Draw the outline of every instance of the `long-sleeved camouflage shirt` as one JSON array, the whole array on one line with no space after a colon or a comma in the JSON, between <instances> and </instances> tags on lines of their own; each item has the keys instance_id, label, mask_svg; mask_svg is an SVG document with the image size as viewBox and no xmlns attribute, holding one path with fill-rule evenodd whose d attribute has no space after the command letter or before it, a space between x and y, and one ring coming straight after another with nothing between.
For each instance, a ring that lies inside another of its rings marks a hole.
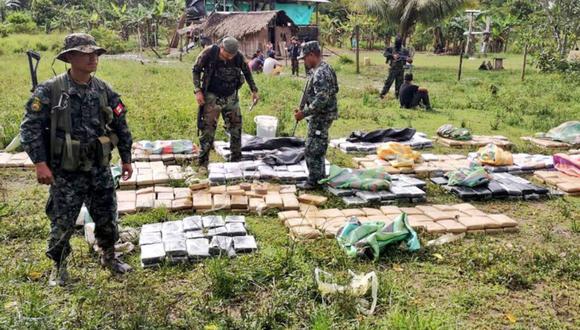
<instances>
[{"instance_id":1,"label":"long-sleeved camouflage shirt","mask_svg":"<svg viewBox=\"0 0 580 330\"><path fill-rule=\"evenodd\" d=\"M92 143L99 137L106 134L101 123L102 117L100 102L101 91L106 93L108 104L113 110L113 118L108 127L117 134L119 140L117 145L121 159L123 163L131 163L131 153L132 137L126 121L126 110L118 94L111 89L108 85L102 82L98 83L94 77L87 85L77 84L66 74L68 80L71 115L71 138L82 143ZM33 163L47 162L48 158L48 142L44 136L50 129L51 109L57 104L51 104L51 94L53 88L59 88L55 82L56 77L38 85L25 107L25 115L21 127L21 142ZM65 132L57 130L57 137L63 137Z\"/></svg>"},{"instance_id":2,"label":"long-sleeved camouflage shirt","mask_svg":"<svg viewBox=\"0 0 580 330\"><path fill-rule=\"evenodd\" d=\"M321 117L334 120L338 118L337 98L337 94L339 90L336 74L330 65L323 61L313 70L309 78L307 93L307 107L303 110L305 115L306 116Z\"/></svg>"},{"instance_id":3,"label":"long-sleeved camouflage shirt","mask_svg":"<svg viewBox=\"0 0 580 330\"><path fill-rule=\"evenodd\" d=\"M208 77L205 76L208 72L210 66L213 62L214 68L212 77L209 77L211 82L207 88L212 92L226 96L234 92L239 87L237 84L241 79L242 73L252 92L257 92L258 89L254 81L249 67L242 54L238 53L231 61L224 61L219 58L219 54L212 60L212 47L219 47L214 45L205 48L198 56L192 69L194 89L195 92L202 91L203 83ZM215 53L220 53L216 49Z\"/></svg>"}]
</instances>

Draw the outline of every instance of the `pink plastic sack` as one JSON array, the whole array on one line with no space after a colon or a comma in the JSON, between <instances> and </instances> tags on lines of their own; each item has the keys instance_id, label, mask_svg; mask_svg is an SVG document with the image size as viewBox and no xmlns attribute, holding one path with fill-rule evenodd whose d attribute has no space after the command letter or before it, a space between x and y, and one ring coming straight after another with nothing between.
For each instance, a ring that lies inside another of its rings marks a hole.
<instances>
[{"instance_id":1,"label":"pink plastic sack","mask_svg":"<svg viewBox=\"0 0 580 330\"><path fill-rule=\"evenodd\" d=\"M554 164L555 168L559 171L566 174L571 176L580 177L580 155L569 155L560 153L553 156Z\"/></svg>"}]
</instances>

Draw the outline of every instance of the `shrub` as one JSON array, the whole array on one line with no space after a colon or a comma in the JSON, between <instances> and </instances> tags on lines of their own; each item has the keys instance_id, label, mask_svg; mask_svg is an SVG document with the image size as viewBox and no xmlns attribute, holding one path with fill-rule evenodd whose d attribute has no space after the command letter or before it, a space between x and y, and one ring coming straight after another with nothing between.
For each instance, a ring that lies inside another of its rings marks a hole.
<instances>
[{"instance_id":1,"label":"shrub","mask_svg":"<svg viewBox=\"0 0 580 330\"><path fill-rule=\"evenodd\" d=\"M35 45L35 50L40 51L47 51L49 48L46 44L39 42L38 41Z\"/></svg>"},{"instance_id":2,"label":"shrub","mask_svg":"<svg viewBox=\"0 0 580 330\"><path fill-rule=\"evenodd\" d=\"M9 15L6 20L8 23L8 27L10 32L21 33L29 33L36 32L36 25L32 18L29 14L22 12L14 12Z\"/></svg>"},{"instance_id":3,"label":"shrub","mask_svg":"<svg viewBox=\"0 0 580 330\"><path fill-rule=\"evenodd\" d=\"M338 62L338 63L343 64L351 64L355 62L347 55L342 54L344 55L339 55Z\"/></svg>"},{"instance_id":4,"label":"shrub","mask_svg":"<svg viewBox=\"0 0 580 330\"><path fill-rule=\"evenodd\" d=\"M119 36L115 32L104 27L99 27L90 31L90 34L96 38L97 44L106 49L109 54L115 54L122 53L126 51L125 45Z\"/></svg>"},{"instance_id":5,"label":"shrub","mask_svg":"<svg viewBox=\"0 0 580 330\"><path fill-rule=\"evenodd\" d=\"M9 34L9 26L5 24L0 24L0 37L2 37L3 38L8 36Z\"/></svg>"}]
</instances>

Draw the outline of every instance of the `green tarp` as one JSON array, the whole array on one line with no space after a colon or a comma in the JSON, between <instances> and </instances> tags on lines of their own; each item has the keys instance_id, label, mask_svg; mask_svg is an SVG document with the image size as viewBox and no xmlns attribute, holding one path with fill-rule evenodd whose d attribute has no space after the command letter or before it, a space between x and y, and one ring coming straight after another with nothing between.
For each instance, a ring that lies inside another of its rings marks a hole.
<instances>
[{"instance_id":1,"label":"green tarp","mask_svg":"<svg viewBox=\"0 0 580 330\"><path fill-rule=\"evenodd\" d=\"M339 189L357 189L371 191L388 190L390 186L391 178L389 174L382 167L373 169L361 170L355 170L331 165L328 177L319 181L320 184L327 184L332 187Z\"/></svg>"},{"instance_id":2,"label":"green tarp","mask_svg":"<svg viewBox=\"0 0 580 330\"><path fill-rule=\"evenodd\" d=\"M409 224L407 218L407 214L403 213L394 219L392 223L376 222L361 223L354 217L348 221L337 235L337 241L342 248L350 257L361 256L367 256L372 257L376 260L385 249L389 246L404 241L409 251L415 251L420 249L420 242L417 234Z\"/></svg>"},{"instance_id":3,"label":"green tarp","mask_svg":"<svg viewBox=\"0 0 580 330\"><path fill-rule=\"evenodd\" d=\"M297 25L309 25L311 21L311 17L314 11L315 7L311 5L298 3L275 3L275 10L283 10L287 16L291 18L293 22Z\"/></svg>"}]
</instances>

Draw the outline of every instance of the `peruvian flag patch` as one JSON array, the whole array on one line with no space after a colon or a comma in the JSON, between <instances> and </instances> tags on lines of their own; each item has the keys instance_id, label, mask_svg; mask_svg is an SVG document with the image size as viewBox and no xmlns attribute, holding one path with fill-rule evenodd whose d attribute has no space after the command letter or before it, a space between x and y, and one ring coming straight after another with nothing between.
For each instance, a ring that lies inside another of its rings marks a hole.
<instances>
[{"instance_id":1,"label":"peruvian flag patch","mask_svg":"<svg viewBox=\"0 0 580 330\"><path fill-rule=\"evenodd\" d=\"M115 108L114 107L113 111L116 117L119 117L126 112L126 109L124 105L120 100L119 102Z\"/></svg>"}]
</instances>

